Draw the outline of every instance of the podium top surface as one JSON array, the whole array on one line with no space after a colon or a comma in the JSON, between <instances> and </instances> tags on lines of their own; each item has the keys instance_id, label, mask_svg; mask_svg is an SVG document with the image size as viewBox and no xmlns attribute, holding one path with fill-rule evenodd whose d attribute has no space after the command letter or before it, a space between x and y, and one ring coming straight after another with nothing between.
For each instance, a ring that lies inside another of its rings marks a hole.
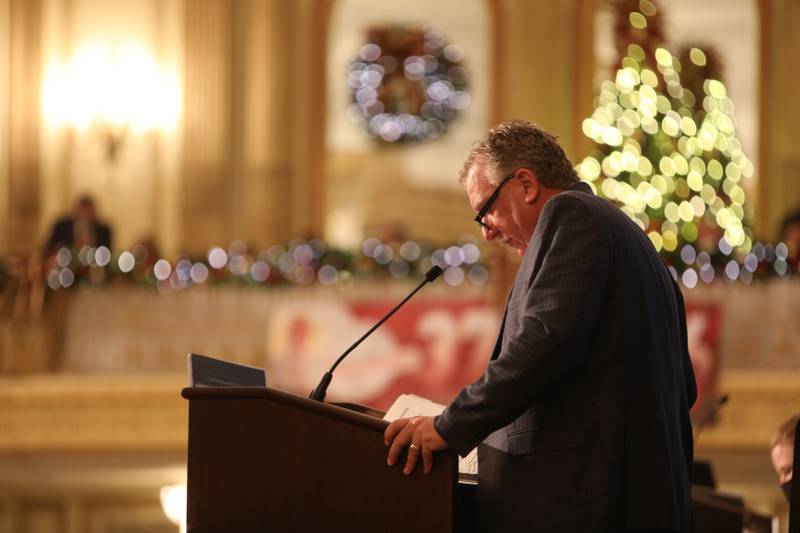
<instances>
[{"instance_id":1,"label":"podium top surface","mask_svg":"<svg viewBox=\"0 0 800 533\"><path fill-rule=\"evenodd\" d=\"M333 404L315 401L283 391L267 387L185 387L181 393L182 397L190 401L197 400L260 400L278 403L322 415L383 432L389 423L380 418L356 412Z\"/></svg>"}]
</instances>

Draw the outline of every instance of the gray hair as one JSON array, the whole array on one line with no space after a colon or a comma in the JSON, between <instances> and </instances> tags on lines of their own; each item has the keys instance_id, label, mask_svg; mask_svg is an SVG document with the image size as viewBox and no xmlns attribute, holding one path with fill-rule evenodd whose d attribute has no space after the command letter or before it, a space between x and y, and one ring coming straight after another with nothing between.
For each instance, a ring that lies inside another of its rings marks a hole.
<instances>
[{"instance_id":1,"label":"gray hair","mask_svg":"<svg viewBox=\"0 0 800 533\"><path fill-rule=\"evenodd\" d=\"M569 188L580 181L575 169L557 142L556 137L535 124L528 121L518 119L502 123L489 131L484 137L477 141L468 156L459 174L460 184L464 186L469 172L478 157L485 158L488 165L496 171L493 175L487 177L488 182L498 186L503 177L520 168L526 168L533 171L538 181L546 187L555 188Z\"/></svg>"}]
</instances>

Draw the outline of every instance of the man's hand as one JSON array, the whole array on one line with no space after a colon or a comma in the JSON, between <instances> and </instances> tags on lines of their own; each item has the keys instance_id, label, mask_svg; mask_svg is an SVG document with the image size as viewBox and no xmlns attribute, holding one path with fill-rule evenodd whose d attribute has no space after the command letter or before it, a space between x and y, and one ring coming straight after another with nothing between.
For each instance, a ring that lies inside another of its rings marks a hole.
<instances>
[{"instance_id":1,"label":"man's hand","mask_svg":"<svg viewBox=\"0 0 800 533\"><path fill-rule=\"evenodd\" d=\"M447 449L447 444L438 433L433 423L434 417L424 417L402 418L391 423L385 431L385 444L390 447L387 459L387 464L393 467L404 448L408 447L407 461L403 471L405 475L411 475L418 461L420 455L422 455L425 473L428 474L433 469L433 452Z\"/></svg>"}]
</instances>

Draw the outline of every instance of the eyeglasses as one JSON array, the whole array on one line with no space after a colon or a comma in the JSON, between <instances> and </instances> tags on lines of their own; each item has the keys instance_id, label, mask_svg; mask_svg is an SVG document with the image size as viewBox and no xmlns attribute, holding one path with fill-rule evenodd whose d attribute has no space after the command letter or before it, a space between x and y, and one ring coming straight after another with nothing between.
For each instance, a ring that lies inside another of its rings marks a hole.
<instances>
[{"instance_id":1,"label":"eyeglasses","mask_svg":"<svg viewBox=\"0 0 800 533\"><path fill-rule=\"evenodd\" d=\"M515 173L512 173L504 178L502 182L497 187L492 194L483 204L476 215L474 219L482 228L489 230L489 226L484 223L483 219L498 196L500 191L504 184L514 177Z\"/></svg>"}]
</instances>

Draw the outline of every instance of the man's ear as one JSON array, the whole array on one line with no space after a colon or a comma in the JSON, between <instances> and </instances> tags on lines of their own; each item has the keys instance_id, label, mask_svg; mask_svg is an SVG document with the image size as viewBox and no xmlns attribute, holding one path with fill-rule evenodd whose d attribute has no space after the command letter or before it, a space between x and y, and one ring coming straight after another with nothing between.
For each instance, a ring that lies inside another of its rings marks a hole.
<instances>
[{"instance_id":1,"label":"man's ear","mask_svg":"<svg viewBox=\"0 0 800 533\"><path fill-rule=\"evenodd\" d=\"M541 192L541 185L533 172L528 169L522 168L519 172L518 176L523 186L524 196L525 202L530 205L536 202Z\"/></svg>"}]
</instances>

